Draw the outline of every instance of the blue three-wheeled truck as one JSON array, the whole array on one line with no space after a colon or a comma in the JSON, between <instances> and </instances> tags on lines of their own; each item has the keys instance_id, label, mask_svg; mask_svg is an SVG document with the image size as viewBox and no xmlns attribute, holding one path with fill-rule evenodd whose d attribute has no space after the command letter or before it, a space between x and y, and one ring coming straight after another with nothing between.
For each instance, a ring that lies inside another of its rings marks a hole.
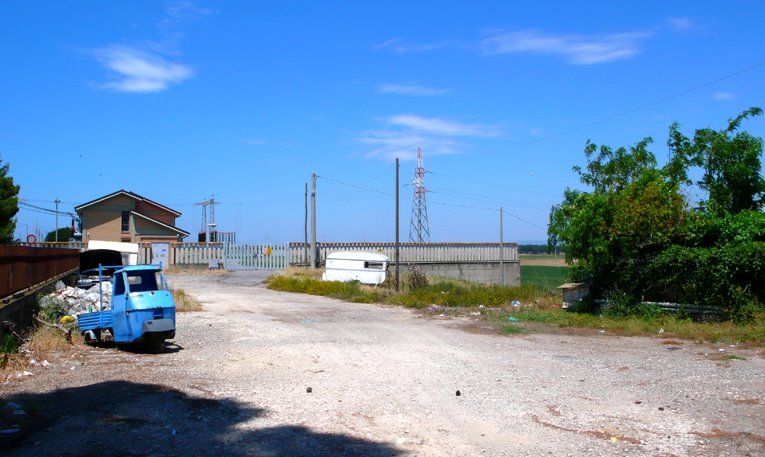
<instances>
[{"instance_id":1,"label":"blue three-wheeled truck","mask_svg":"<svg viewBox=\"0 0 765 457\"><path fill-rule=\"evenodd\" d=\"M103 310L103 293L97 311L79 314L77 318L79 328L87 342L96 343L102 341L102 332L107 329L117 344L143 343L150 349L157 350L161 348L165 340L175 338L175 303L160 265L136 265L132 266L104 267L99 265L99 287L102 287L104 279L101 273L102 269L116 268L111 279L112 285L112 296L110 309Z\"/></svg>"}]
</instances>

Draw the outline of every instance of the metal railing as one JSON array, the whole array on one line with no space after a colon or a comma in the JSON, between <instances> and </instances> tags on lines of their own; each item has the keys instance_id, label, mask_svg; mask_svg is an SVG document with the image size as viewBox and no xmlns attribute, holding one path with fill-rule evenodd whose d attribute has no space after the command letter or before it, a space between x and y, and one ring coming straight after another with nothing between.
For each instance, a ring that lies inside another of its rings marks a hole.
<instances>
[{"instance_id":1,"label":"metal railing","mask_svg":"<svg viewBox=\"0 0 765 457\"><path fill-rule=\"evenodd\" d=\"M12 245L0 245L0 298L6 297L75 270L79 267L79 249L48 248Z\"/></svg>"}]
</instances>

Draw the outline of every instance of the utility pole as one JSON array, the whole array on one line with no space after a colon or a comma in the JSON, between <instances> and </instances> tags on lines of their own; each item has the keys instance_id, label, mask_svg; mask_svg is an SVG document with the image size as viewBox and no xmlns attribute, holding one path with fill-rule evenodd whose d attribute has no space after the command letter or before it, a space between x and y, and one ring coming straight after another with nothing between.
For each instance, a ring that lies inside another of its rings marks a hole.
<instances>
[{"instance_id":1,"label":"utility pole","mask_svg":"<svg viewBox=\"0 0 765 457\"><path fill-rule=\"evenodd\" d=\"M305 192L304 199L305 203L304 226L304 261L308 263L308 184L309 183L305 182Z\"/></svg>"},{"instance_id":2,"label":"utility pole","mask_svg":"<svg viewBox=\"0 0 765 457\"><path fill-rule=\"evenodd\" d=\"M54 202L56 206L56 215L55 234L55 241L58 242L58 209L60 201L61 200L57 197L55 201L54 199Z\"/></svg>"},{"instance_id":3,"label":"utility pole","mask_svg":"<svg viewBox=\"0 0 765 457\"><path fill-rule=\"evenodd\" d=\"M395 194L396 201L395 202L395 273L394 288L397 293L399 290L399 273L400 269L399 254L400 247L399 232L399 159L397 156L396 161L396 178L395 183L396 187Z\"/></svg>"},{"instance_id":4,"label":"utility pole","mask_svg":"<svg viewBox=\"0 0 765 457\"><path fill-rule=\"evenodd\" d=\"M315 269L318 267L318 262L316 248L316 173L312 173L312 181L311 204L311 267Z\"/></svg>"},{"instance_id":5,"label":"utility pole","mask_svg":"<svg viewBox=\"0 0 765 457\"><path fill-rule=\"evenodd\" d=\"M505 283L504 278L504 256L503 233L503 209L504 208L500 207L500 249L499 253L500 271L500 285L504 286Z\"/></svg>"}]
</instances>

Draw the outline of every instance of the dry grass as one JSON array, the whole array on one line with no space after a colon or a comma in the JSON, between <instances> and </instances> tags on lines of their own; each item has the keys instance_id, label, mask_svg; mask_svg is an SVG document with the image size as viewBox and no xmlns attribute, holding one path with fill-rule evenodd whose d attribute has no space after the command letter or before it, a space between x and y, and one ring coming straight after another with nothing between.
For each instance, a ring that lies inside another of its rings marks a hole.
<instances>
[{"instance_id":1,"label":"dry grass","mask_svg":"<svg viewBox=\"0 0 765 457\"><path fill-rule=\"evenodd\" d=\"M176 308L176 312L188 312L201 311L203 308L201 303L194 297L188 294L182 289L177 288L172 290L173 297L175 304Z\"/></svg>"},{"instance_id":2,"label":"dry grass","mask_svg":"<svg viewBox=\"0 0 765 457\"><path fill-rule=\"evenodd\" d=\"M300 277L306 277L316 279L320 279L325 269L321 268L314 269L306 267L297 267L291 266L281 271L276 274L278 276L286 276L291 277L295 276Z\"/></svg>"},{"instance_id":3,"label":"dry grass","mask_svg":"<svg viewBox=\"0 0 765 457\"><path fill-rule=\"evenodd\" d=\"M34 359L40 362L44 360L52 360L63 355L67 355L83 343L82 337L75 331L68 335L56 328L38 326L25 339L19 352L0 353L0 378L5 378L12 373L20 372L29 369L30 360Z\"/></svg>"},{"instance_id":4,"label":"dry grass","mask_svg":"<svg viewBox=\"0 0 765 457\"><path fill-rule=\"evenodd\" d=\"M68 336L61 331L57 329L45 327L38 327L30 336L25 348L35 354L48 354L54 352L64 352L72 349L73 345L70 341L73 336ZM76 332L71 333L76 335Z\"/></svg>"}]
</instances>

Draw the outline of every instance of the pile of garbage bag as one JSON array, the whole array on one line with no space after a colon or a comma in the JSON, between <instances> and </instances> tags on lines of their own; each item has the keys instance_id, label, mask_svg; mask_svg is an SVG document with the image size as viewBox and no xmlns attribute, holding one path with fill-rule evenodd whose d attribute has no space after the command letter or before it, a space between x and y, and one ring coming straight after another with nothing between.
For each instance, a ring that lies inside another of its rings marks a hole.
<instances>
[{"instance_id":1,"label":"pile of garbage bag","mask_svg":"<svg viewBox=\"0 0 765 457\"><path fill-rule=\"evenodd\" d=\"M48 316L55 317L57 321L65 316L70 316L75 319L78 314L99 310L99 303L102 295L103 301L100 310L109 310L112 296L112 284L108 281L104 281L101 286L97 285L93 286L88 289L66 286L62 281L58 281L55 285L55 290L40 299L39 304L43 313Z\"/></svg>"}]
</instances>

